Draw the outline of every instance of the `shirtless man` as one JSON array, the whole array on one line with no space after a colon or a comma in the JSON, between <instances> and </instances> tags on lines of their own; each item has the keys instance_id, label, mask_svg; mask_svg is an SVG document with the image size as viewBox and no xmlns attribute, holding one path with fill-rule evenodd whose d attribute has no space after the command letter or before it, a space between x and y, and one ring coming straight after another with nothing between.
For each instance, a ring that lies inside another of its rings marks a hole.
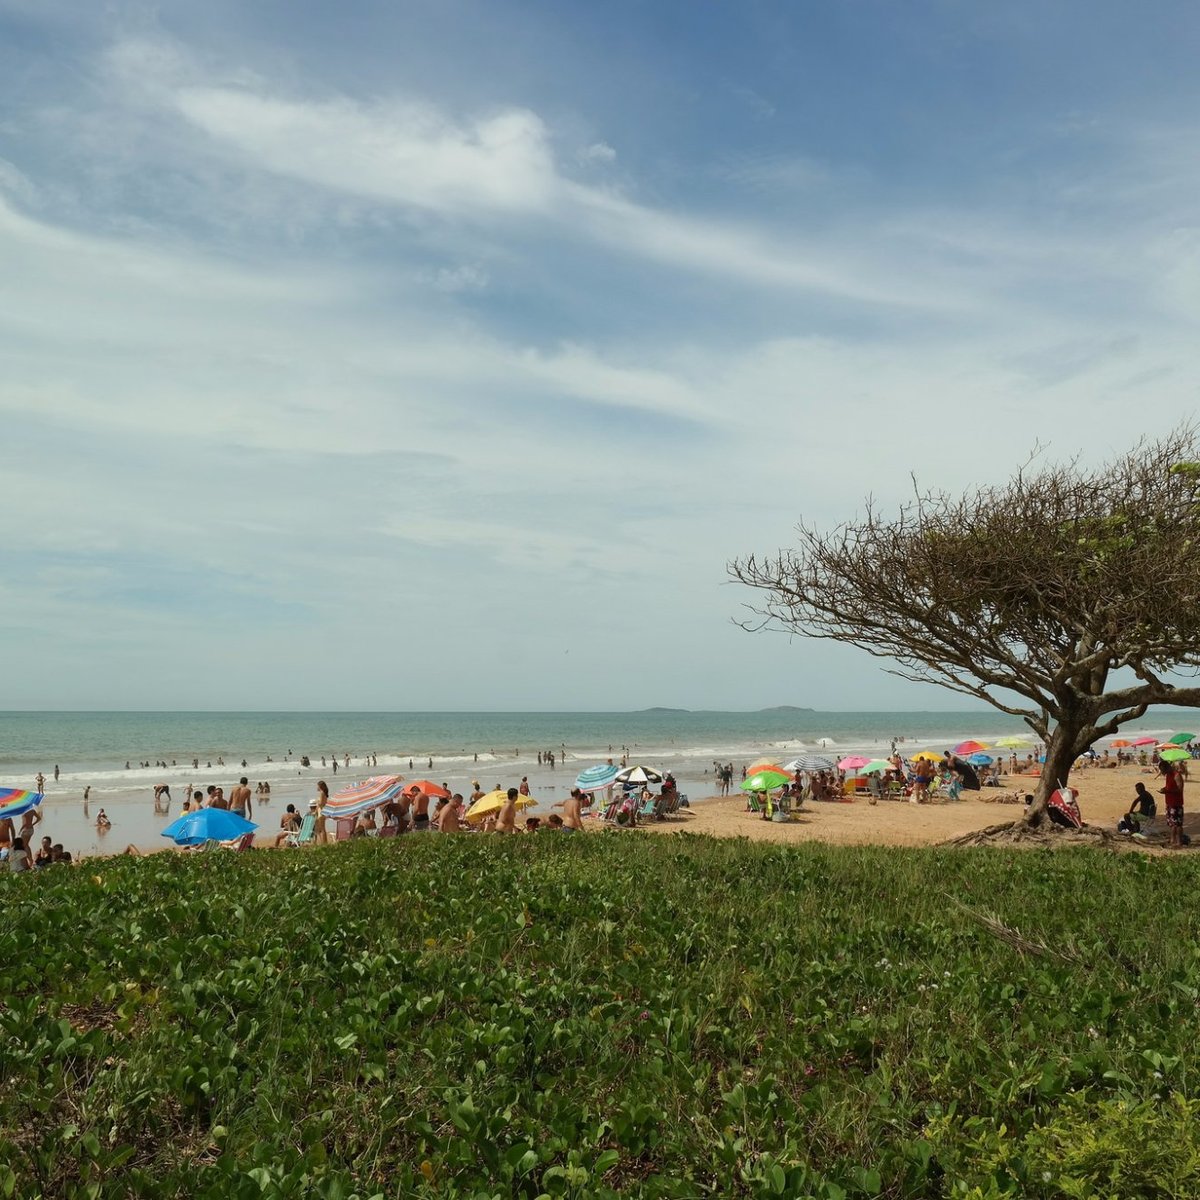
<instances>
[{"instance_id":1,"label":"shirtless man","mask_svg":"<svg viewBox=\"0 0 1200 1200\"><path fill-rule=\"evenodd\" d=\"M418 788L414 786L408 793L412 806L413 832L426 832L430 831L429 802L429 796Z\"/></svg>"},{"instance_id":2,"label":"shirtless man","mask_svg":"<svg viewBox=\"0 0 1200 1200\"><path fill-rule=\"evenodd\" d=\"M510 787L507 791L506 799L499 811L497 823L497 831L503 833L515 833L516 803L519 793L517 788Z\"/></svg>"},{"instance_id":3,"label":"shirtless man","mask_svg":"<svg viewBox=\"0 0 1200 1200\"><path fill-rule=\"evenodd\" d=\"M251 794L246 776L242 776L237 787L232 789L229 800L230 810L248 820L253 820Z\"/></svg>"},{"instance_id":4,"label":"shirtless man","mask_svg":"<svg viewBox=\"0 0 1200 1200\"><path fill-rule=\"evenodd\" d=\"M155 813L168 812L171 799L169 785L164 782L154 786L154 809Z\"/></svg>"},{"instance_id":5,"label":"shirtless man","mask_svg":"<svg viewBox=\"0 0 1200 1200\"><path fill-rule=\"evenodd\" d=\"M566 800L556 803L551 807L563 809L563 830L582 831L582 793L577 789L573 789L570 795Z\"/></svg>"},{"instance_id":6,"label":"shirtless man","mask_svg":"<svg viewBox=\"0 0 1200 1200\"><path fill-rule=\"evenodd\" d=\"M461 795L455 794L445 805L442 809L439 824L439 830L443 833L453 833L461 830L461 814L463 801Z\"/></svg>"},{"instance_id":7,"label":"shirtless man","mask_svg":"<svg viewBox=\"0 0 1200 1200\"><path fill-rule=\"evenodd\" d=\"M213 790L210 802L210 807L229 810L229 802L225 799L222 787L216 786Z\"/></svg>"}]
</instances>

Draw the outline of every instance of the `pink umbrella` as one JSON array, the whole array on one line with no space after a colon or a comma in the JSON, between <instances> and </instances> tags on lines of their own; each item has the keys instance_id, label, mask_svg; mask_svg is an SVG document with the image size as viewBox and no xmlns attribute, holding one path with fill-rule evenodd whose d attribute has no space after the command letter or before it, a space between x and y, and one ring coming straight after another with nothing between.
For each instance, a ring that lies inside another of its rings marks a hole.
<instances>
[{"instance_id":1,"label":"pink umbrella","mask_svg":"<svg viewBox=\"0 0 1200 1200\"><path fill-rule=\"evenodd\" d=\"M864 766L872 760L868 757L856 755L851 755L841 760L838 764L839 769L846 770L853 770Z\"/></svg>"},{"instance_id":2,"label":"pink umbrella","mask_svg":"<svg viewBox=\"0 0 1200 1200\"><path fill-rule=\"evenodd\" d=\"M985 745L973 740L966 740L955 746L953 750L953 754L965 756L975 753L983 752L989 748Z\"/></svg>"},{"instance_id":3,"label":"pink umbrella","mask_svg":"<svg viewBox=\"0 0 1200 1200\"><path fill-rule=\"evenodd\" d=\"M1157 745L1157 740L1152 737L1143 737L1132 742L1133 746Z\"/></svg>"}]
</instances>

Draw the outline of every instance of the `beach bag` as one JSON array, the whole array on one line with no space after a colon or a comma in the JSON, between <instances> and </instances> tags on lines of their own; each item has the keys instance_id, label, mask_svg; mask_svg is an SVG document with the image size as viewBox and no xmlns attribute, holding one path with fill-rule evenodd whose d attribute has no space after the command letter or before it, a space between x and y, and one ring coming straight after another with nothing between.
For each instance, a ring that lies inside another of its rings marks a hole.
<instances>
[{"instance_id":1,"label":"beach bag","mask_svg":"<svg viewBox=\"0 0 1200 1200\"><path fill-rule=\"evenodd\" d=\"M1141 827L1136 818L1130 815L1126 815L1121 818L1117 825L1117 832L1123 834L1132 834L1141 832Z\"/></svg>"}]
</instances>

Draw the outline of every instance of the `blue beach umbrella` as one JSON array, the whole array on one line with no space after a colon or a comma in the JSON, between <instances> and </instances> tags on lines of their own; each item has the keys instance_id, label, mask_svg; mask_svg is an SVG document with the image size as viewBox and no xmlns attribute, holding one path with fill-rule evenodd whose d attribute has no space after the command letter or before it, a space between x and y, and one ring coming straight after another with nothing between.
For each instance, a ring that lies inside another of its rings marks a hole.
<instances>
[{"instance_id":1,"label":"blue beach umbrella","mask_svg":"<svg viewBox=\"0 0 1200 1200\"><path fill-rule=\"evenodd\" d=\"M211 840L220 841L232 840L257 829L258 825L229 810L214 808L205 808L195 812L184 814L165 828L160 835L173 839L178 846L199 845Z\"/></svg>"},{"instance_id":2,"label":"blue beach umbrella","mask_svg":"<svg viewBox=\"0 0 1200 1200\"><path fill-rule=\"evenodd\" d=\"M606 764L601 764L587 768L578 775L576 781L576 786L580 791L591 792L602 790L613 783L621 770L617 766Z\"/></svg>"},{"instance_id":3,"label":"blue beach umbrella","mask_svg":"<svg viewBox=\"0 0 1200 1200\"><path fill-rule=\"evenodd\" d=\"M967 761L974 766L988 766L992 764L994 760L991 756L981 752L977 752L968 756Z\"/></svg>"}]
</instances>

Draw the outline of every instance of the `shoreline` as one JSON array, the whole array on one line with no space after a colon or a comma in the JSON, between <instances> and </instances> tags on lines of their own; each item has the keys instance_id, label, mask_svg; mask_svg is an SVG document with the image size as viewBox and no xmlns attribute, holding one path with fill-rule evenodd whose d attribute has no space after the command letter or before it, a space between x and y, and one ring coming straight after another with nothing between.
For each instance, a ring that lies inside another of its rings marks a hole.
<instances>
[{"instance_id":1,"label":"shoreline","mask_svg":"<svg viewBox=\"0 0 1200 1200\"><path fill-rule=\"evenodd\" d=\"M658 836L686 833L787 844L815 841L831 845L915 847L939 845L958 836L1022 817L1024 805L988 799L1034 789L1035 776L1005 776L1003 788L964 793L962 798L915 805L907 801L883 800L872 806L864 795L837 801L811 802L785 822L771 822L746 809L745 794L692 796L689 809L680 809L666 820L643 823L636 830ZM1153 851L1166 829L1154 771L1131 764L1115 768L1088 767L1074 773L1071 783L1080 791L1079 800L1085 823L1112 831L1133 800L1135 783L1142 780L1159 801L1159 815L1150 828L1152 840L1130 839L1130 846ZM141 856L183 850L170 844L142 844L136 841L123 843L120 849L103 849L81 856L80 861L124 855L132 843ZM272 806L264 815L272 824L261 823L253 848L273 850L279 815L286 805ZM1185 812L1185 829L1200 847L1200 813ZM607 827L596 817L584 819L586 833L604 833ZM550 802L541 800L535 814Z\"/></svg>"}]
</instances>

